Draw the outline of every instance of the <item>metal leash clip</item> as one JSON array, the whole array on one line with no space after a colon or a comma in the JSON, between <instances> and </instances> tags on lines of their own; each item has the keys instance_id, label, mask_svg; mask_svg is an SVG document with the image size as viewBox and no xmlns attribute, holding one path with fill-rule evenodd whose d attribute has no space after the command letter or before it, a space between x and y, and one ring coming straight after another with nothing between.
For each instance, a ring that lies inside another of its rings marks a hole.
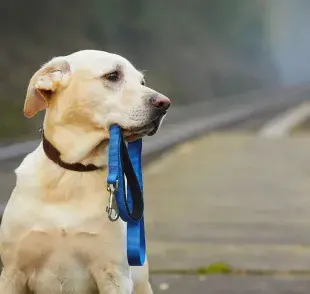
<instances>
[{"instance_id":1,"label":"metal leash clip","mask_svg":"<svg viewBox=\"0 0 310 294\"><path fill-rule=\"evenodd\" d=\"M115 195L118 188L118 182L117 180L116 184L108 184L107 186L107 190L110 194L109 199L109 204L106 208L106 212L108 213L108 219L113 222L118 220L119 216L119 212L116 200L116 195Z\"/></svg>"}]
</instances>

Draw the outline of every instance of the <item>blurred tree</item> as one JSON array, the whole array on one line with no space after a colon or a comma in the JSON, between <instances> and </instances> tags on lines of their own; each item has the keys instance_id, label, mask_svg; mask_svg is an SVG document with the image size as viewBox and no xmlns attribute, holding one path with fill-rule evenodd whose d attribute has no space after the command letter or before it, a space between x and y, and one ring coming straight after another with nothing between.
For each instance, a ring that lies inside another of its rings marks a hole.
<instances>
[{"instance_id":1,"label":"blurred tree","mask_svg":"<svg viewBox=\"0 0 310 294\"><path fill-rule=\"evenodd\" d=\"M0 138L7 138L29 136L41 124L42 114L33 120L25 120L22 114L23 100L29 79L39 66L54 56L67 54L82 49L97 49L119 53L129 59L140 69L147 70L147 81L150 85L159 89L173 99L175 103L186 103L239 93L269 85L277 82L277 74L270 58L268 51L264 50L264 3L268 0L194 0L190 1L184 0L157 1L151 0L116 0L112 1L92 0L56 0L52 1L32 0L0 0L0 67L1 84L0 115L1 119Z\"/></svg>"}]
</instances>

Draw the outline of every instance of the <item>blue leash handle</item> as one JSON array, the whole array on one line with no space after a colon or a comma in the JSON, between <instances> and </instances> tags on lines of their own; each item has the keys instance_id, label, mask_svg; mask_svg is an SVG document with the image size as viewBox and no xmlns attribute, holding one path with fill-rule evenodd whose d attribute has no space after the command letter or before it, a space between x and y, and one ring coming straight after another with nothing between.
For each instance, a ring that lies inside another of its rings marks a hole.
<instances>
[{"instance_id":1,"label":"blue leash handle","mask_svg":"<svg viewBox=\"0 0 310 294\"><path fill-rule=\"evenodd\" d=\"M118 125L113 125L110 129L109 160L108 168L109 168L107 183L115 188L115 198L119 214L122 220L127 223L127 258L130 266L140 266L144 264L145 260L146 247L143 211L143 189L142 166L141 158L142 152L142 139L139 139L133 142L128 143L128 151L122 135L122 130ZM126 193L124 173L126 174L127 180L127 198Z\"/></svg>"}]
</instances>

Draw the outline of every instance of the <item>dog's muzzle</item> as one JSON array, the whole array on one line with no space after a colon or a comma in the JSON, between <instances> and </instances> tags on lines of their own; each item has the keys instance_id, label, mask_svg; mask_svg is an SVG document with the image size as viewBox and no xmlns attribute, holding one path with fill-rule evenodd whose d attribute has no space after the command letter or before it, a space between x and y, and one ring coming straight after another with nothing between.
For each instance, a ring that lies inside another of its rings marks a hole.
<instances>
[{"instance_id":1,"label":"dog's muzzle","mask_svg":"<svg viewBox=\"0 0 310 294\"><path fill-rule=\"evenodd\" d=\"M170 99L160 94L158 94L153 96L149 99L152 105L155 118L156 117L152 122L153 128L148 134L148 136L153 136L158 130L160 126L164 116L166 115L167 111L171 104L171 103Z\"/></svg>"}]
</instances>

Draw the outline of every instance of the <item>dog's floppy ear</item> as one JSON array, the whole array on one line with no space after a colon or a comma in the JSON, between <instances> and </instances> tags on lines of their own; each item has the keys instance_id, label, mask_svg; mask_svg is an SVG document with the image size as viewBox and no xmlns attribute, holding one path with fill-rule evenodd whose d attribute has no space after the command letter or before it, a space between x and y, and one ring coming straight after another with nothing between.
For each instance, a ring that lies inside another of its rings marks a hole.
<instances>
[{"instance_id":1,"label":"dog's floppy ear","mask_svg":"<svg viewBox=\"0 0 310 294\"><path fill-rule=\"evenodd\" d=\"M66 60L62 59L54 59L46 64L34 74L30 81L28 88L24 106L24 112L25 116L29 118L33 116L38 112L47 108L48 108L49 103L52 96L55 92L68 85L70 74L70 65Z\"/></svg>"}]
</instances>

